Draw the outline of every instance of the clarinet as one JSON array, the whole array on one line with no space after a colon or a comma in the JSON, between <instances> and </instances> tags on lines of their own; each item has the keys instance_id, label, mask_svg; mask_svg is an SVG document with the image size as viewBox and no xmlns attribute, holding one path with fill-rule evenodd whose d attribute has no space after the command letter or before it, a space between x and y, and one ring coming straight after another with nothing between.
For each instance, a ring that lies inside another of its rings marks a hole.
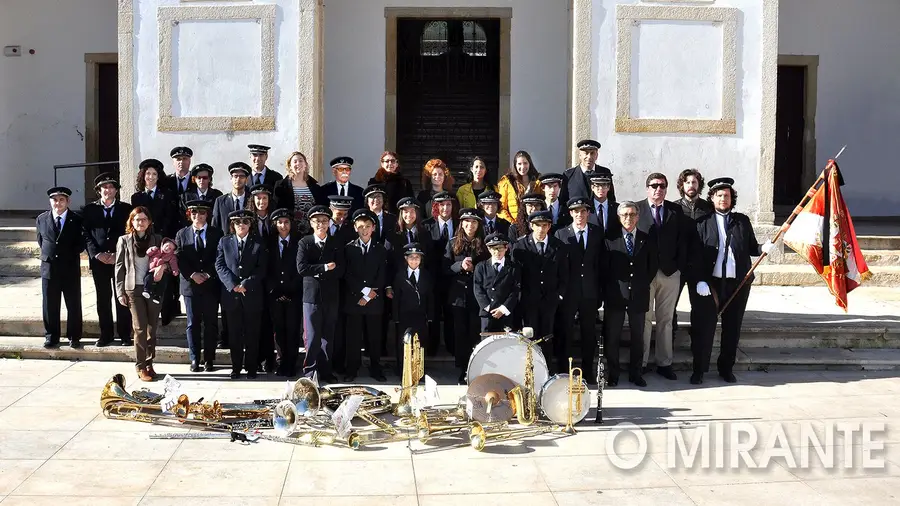
<instances>
[{"instance_id":1,"label":"clarinet","mask_svg":"<svg viewBox=\"0 0 900 506\"><path fill-rule=\"evenodd\" d=\"M599 340L598 339L599 356L597 364L597 382L598 386L597 397L597 406L595 424L603 424L602 414L603 394L604 386L606 382L605 374L606 368L606 360L604 356L604 349L602 331L601 336Z\"/></svg>"}]
</instances>

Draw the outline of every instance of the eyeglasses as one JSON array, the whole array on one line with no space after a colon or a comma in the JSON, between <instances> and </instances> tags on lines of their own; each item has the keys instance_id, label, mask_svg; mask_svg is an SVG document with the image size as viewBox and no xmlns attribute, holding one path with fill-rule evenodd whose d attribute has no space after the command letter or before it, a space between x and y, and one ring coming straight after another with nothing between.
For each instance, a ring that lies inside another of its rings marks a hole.
<instances>
[{"instance_id":1,"label":"eyeglasses","mask_svg":"<svg viewBox=\"0 0 900 506\"><path fill-rule=\"evenodd\" d=\"M249 219L237 219L239 220L234 220L234 223L237 225L249 225L251 224L251 220Z\"/></svg>"},{"instance_id":2,"label":"eyeglasses","mask_svg":"<svg viewBox=\"0 0 900 506\"><path fill-rule=\"evenodd\" d=\"M619 213L619 217L633 218L638 216L638 214L633 212L628 212L624 213Z\"/></svg>"},{"instance_id":3,"label":"eyeglasses","mask_svg":"<svg viewBox=\"0 0 900 506\"><path fill-rule=\"evenodd\" d=\"M665 189L667 188L667 184L659 183L653 183L647 186L655 190L656 189L660 188Z\"/></svg>"}]
</instances>

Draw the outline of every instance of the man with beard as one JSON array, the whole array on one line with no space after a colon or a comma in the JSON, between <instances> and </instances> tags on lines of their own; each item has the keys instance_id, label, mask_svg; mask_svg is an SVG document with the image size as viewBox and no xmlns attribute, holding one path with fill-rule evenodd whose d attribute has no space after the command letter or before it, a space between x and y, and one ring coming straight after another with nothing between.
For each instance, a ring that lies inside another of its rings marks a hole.
<instances>
[{"instance_id":1,"label":"man with beard","mask_svg":"<svg viewBox=\"0 0 900 506\"><path fill-rule=\"evenodd\" d=\"M713 211L712 205L705 199L701 198L701 192L704 187L704 179L698 169L684 169L679 175L677 181L677 188L682 198L675 202L682 207L687 222L689 239L688 248L688 264L700 257L700 249L699 238L694 224ZM688 277L686 272L682 272L678 296L672 322L672 340L674 341L678 326L677 309L677 304ZM696 290L688 290L691 306L691 324L699 319L694 308L696 307ZM692 336L693 331L690 327L688 331Z\"/></svg>"}]
</instances>

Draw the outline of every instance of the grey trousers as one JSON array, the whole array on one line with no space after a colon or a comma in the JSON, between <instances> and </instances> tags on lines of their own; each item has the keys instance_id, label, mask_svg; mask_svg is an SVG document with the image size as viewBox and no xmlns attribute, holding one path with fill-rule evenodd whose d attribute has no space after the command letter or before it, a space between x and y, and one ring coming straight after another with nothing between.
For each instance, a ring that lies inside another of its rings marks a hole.
<instances>
[{"instance_id":1,"label":"grey trousers","mask_svg":"<svg viewBox=\"0 0 900 506\"><path fill-rule=\"evenodd\" d=\"M650 310L646 313L643 332L644 347L643 352L643 367L648 364L652 327L651 322L655 316L656 324L656 346L655 350L656 364L659 367L671 366L673 358L673 345L672 334L673 316L680 292L681 272L676 270L671 276L667 276L659 270L650 284Z\"/></svg>"},{"instance_id":2,"label":"grey trousers","mask_svg":"<svg viewBox=\"0 0 900 506\"><path fill-rule=\"evenodd\" d=\"M143 369L152 364L155 357L156 341L156 333L160 312L160 305L142 296L143 286L138 284L133 291L125 291L129 301L129 307L132 317L132 322L136 360L136 369Z\"/></svg>"}]
</instances>

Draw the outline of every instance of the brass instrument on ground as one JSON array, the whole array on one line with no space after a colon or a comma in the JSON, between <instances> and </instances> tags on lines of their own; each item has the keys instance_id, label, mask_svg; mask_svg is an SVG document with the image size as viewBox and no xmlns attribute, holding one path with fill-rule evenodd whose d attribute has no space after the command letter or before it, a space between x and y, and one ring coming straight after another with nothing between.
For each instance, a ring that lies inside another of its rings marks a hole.
<instances>
[{"instance_id":1,"label":"brass instrument on ground","mask_svg":"<svg viewBox=\"0 0 900 506\"><path fill-rule=\"evenodd\" d=\"M415 432L403 434L398 434L387 437L374 437L374 435L381 431L352 431L348 437L347 444L352 449L357 450L362 446L411 440L417 437Z\"/></svg>"},{"instance_id":2,"label":"brass instrument on ground","mask_svg":"<svg viewBox=\"0 0 900 506\"><path fill-rule=\"evenodd\" d=\"M469 432L470 446L477 451L482 451L488 442L519 439L561 430L562 428L558 425L552 424L545 424L515 429L507 428L491 431L486 430L484 426L478 422L473 422Z\"/></svg>"},{"instance_id":3,"label":"brass instrument on ground","mask_svg":"<svg viewBox=\"0 0 900 506\"><path fill-rule=\"evenodd\" d=\"M525 370L525 381L524 385L518 385L511 390L507 394L517 418L519 424L525 426L533 424L537 418L536 407L537 404L533 368L533 343L527 343Z\"/></svg>"},{"instance_id":4,"label":"brass instrument on ground","mask_svg":"<svg viewBox=\"0 0 900 506\"><path fill-rule=\"evenodd\" d=\"M582 395L586 392L583 383L582 385L583 375L582 369L573 367L573 358L569 356L569 375L568 398L567 423L563 431L568 434L574 434L578 432L574 429L573 418L573 412L576 406L580 406L582 401Z\"/></svg>"},{"instance_id":5,"label":"brass instrument on ground","mask_svg":"<svg viewBox=\"0 0 900 506\"><path fill-rule=\"evenodd\" d=\"M322 446L333 446L345 448L349 446L347 441L341 439L336 432L328 430L305 430L289 436L274 436L266 434L259 435L259 439L305 446L319 447Z\"/></svg>"},{"instance_id":6,"label":"brass instrument on ground","mask_svg":"<svg viewBox=\"0 0 900 506\"><path fill-rule=\"evenodd\" d=\"M450 422L446 420L439 420L444 423L434 424L426 413L421 413L417 420L417 434L419 441L424 443L437 435L457 432L471 428L471 423L465 420Z\"/></svg>"},{"instance_id":7,"label":"brass instrument on ground","mask_svg":"<svg viewBox=\"0 0 900 506\"><path fill-rule=\"evenodd\" d=\"M393 410L394 415L400 417L409 417L413 415L413 408L410 401L415 398L417 386L424 375L424 356L417 332L413 334L413 329L409 328L405 332L403 336L403 364L400 396L398 401Z\"/></svg>"}]
</instances>

